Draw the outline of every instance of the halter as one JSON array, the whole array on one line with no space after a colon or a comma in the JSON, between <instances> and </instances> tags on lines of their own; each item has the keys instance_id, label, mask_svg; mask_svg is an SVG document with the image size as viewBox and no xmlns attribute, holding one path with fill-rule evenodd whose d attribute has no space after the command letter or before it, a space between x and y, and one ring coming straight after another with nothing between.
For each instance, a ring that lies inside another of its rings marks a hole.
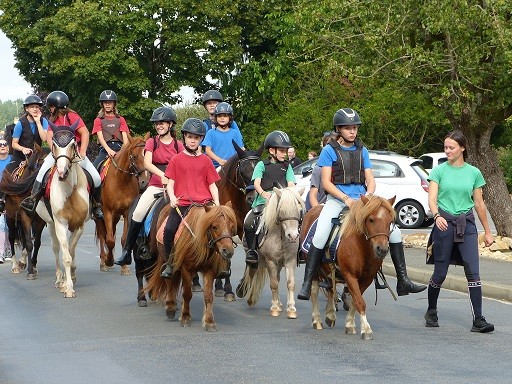
<instances>
[{"instance_id":1,"label":"halter","mask_svg":"<svg viewBox=\"0 0 512 384\"><path fill-rule=\"evenodd\" d=\"M209 240L207 246L209 249L213 249L216 243L221 240L227 238L231 239L235 248L236 248L237 244L232 240L232 236L226 235L221 236L217 238L213 238L212 234L211 233L211 229L208 229L207 234L207 236Z\"/></svg>"},{"instance_id":2,"label":"halter","mask_svg":"<svg viewBox=\"0 0 512 384\"><path fill-rule=\"evenodd\" d=\"M282 218L278 216L277 218L276 216L276 224L279 224L285 221L297 221L299 225L299 227L301 226L304 216L304 211L305 210L301 209L299 215L299 217L286 217ZM282 202L280 200L278 207L277 206L277 211L280 212L280 210Z\"/></svg>"},{"instance_id":3,"label":"halter","mask_svg":"<svg viewBox=\"0 0 512 384\"><path fill-rule=\"evenodd\" d=\"M130 164L127 170L120 168L116 161L115 162L115 158L112 158L112 163L117 170L130 175L134 176L138 179L141 174L146 170L142 169L139 169L136 164L136 156L130 153L129 158ZM143 147L146 145L142 143L134 146L134 148L139 147ZM131 172L130 169L134 169Z\"/></svg>"},{"instance_id":4,"label":"halter","mask_svg":"<svg viewBox=\"0 0 512 384\"><path fill-rule=\"evenodd\" d=\"M254 161L258 161L259 159L260 158L254 155L250 155L248 156L238 160L236 168L235 176L235 180L233 181L226 173L224 167L221 167L221 171L228 179L231 184L245 195L247 192L247 186L240 170L240 167L243 162L249 160ZM243 187L239 186L238 184L239 178L243 184Z\"/></svg>"},{"instance_id":5,"label":"halter","mask_svg":"<svg viewBox=\"0 0 512 384\"><path fill-rule=\"evenodd\" d=\"M396 224L394 224L392 228L393 229L390 229L388 233L382 233L384 232L373 234L374 235L369 235L366 226L364 227L364 231L363 233L365 237L366 240L369 240L375 237L380 236L385 236L389 242L390 235Z\"/></svg>"}]
</instances>

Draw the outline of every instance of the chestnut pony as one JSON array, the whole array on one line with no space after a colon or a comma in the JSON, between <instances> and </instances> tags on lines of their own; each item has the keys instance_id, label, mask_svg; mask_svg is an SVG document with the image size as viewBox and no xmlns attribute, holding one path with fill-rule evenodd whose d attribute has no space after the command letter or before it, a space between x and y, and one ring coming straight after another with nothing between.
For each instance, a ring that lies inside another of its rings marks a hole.
<instances>
[{"instance_id":1,"label":"chestnut pony","mask_svg":"<svg viewBox=\"0 0 512 384\"><path fill-rule=\"evenodd\" d=\"M192 280L195 273L199 272L203 275L204 309L202 324L207 331L216 331L213 313L213 286L215 277L221 271L225 270L234 253L235 244L231 238L236 235L237 223L235 213L230 207L222 206L207 205L205 206L192 206L185 218L187 225L180 226L181 233L175 243L173 263L174 274L171 279L162 279L159 273L166 261L162 251L145 290L150 293L152 298L165 300L166 315L170 319L174 319L177 309L177 296L179 287L181 282L183 294L180 321L181 326L187 327L191 325L190 301L192 297ZM169 211L170 205L161 210L160 218Z\"/></svg>"},{"instance_id":2,"label":"chestnut pony","mask_svg":"<svg viewBox=\"0 0 512 384\"><path fill-rule=\"evenodd\" d=\"M35 144L34 149L26 161L25 166L19 178L15 179L9 170L5 169L0 185L0 190L6 194L6 203L5 208L6 222L9 230L8 233L12 256L12 260L11 273L16 274L20 273L22 269L27 268L27 279L32 280L37 278L37 257L41 242L41 233L46 223L39 216L35 215L31 218L27 214L20 206L21 201L25 198L30 195L32 186L37 175L38 167L48 153L48 148L42 149L39 145ZM22 251L22 257L18 260L15 253L15 243L17 242L21 245ZM34 238L32 241L32 231L34 231ZM14 172L20 170L18 167Z\"/></svg>"},{"instance_id":3,"label":"chestnut pony","mask_svg":"<svg viewBox=\"0 0 512 384\"><path fill-rule=\"evenodd\" d=\"M144 176L145 171L144 166L144 151L145 143L149 136L149 132L143 137L132 137L128 134L128 142L124 144L115 157L111 159L102 182L102 207L104 215L104 220L96 220L96 236L100 244L100 271L108 271L109 267L113 266L113 250L115 246L116 236L116 227L121 217L124 219L123 226L123 233L121 239L123 246L126 239L129 220L128 211L130 206L134 200L139 194L140 190L140 184ZM121 275L129 275L131 274L128 264L121 267Z\"/></svg>"},{"instance_id":4,"label":"chestnut pony","mask_svg":"<svg viewBox=\"0 0 512 384\"><path fill-rule=\"evenodd\" d=\"M361 199L356 201L345 216L340 232L340 240L336 252L336 261L350 293L349 308L345 322L345 334L356 334L355 311L359 313L361 321L361 337L367 341L373 338L373 333L366 317L366 304L362 295L373 281L382 265L383 261L389 250L389 238L391 226L395 219L395 212L393 208L394 197L388 200L377 196L367 197L361 195ZM318 276L313 280L311 293L313 328L319 329L323 328L318 305L318 297L319 289ZM332 288L327 290L326 324L332 328L335 324L336 317L335 300L336 296L335 284L332 284ZM303 241L309 228L318 217L323 205L311 209L305 216L301 233L301 242ZM321 266L325 275L330 275L332 271L331 265L323 262Z\"/></svg>"}]
</instances>

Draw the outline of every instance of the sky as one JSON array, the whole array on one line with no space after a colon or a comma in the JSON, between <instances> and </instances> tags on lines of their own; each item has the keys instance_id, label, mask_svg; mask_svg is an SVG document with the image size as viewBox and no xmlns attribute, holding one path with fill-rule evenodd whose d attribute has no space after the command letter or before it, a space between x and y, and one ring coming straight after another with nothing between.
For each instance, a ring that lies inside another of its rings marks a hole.
<instances>
[{"instance_id":1,"label":"sky","mask_svg":"<svg viewBox=\"0 0 512 384\"><path fill-rule=\"evenodd\" d=\"M2 58L0 61L0 100L4 101L11 100L15 100L19 98L23 99L30 94L32 89L29 83L26 82L20 75L17 69L15 68L14 51L11 46L11 42L1 30L0 33L0 54Z\"/></svg>"}]
</instances>

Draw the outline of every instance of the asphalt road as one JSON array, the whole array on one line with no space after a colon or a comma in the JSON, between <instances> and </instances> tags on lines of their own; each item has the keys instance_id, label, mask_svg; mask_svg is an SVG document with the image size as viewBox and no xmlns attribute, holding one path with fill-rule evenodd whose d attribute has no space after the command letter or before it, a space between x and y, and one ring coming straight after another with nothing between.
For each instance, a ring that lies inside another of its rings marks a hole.
<instances>
[{"instance_id":1,"label":"asphalt road","mask_svg":"<svg viewBox=\"0 0 512 384\"><path fill-rule=\"evenodd\" d=\"M311 329L311 310L309 302L297 301L298 319L290 320L283 315L277 318L269 317L270 289L266 285L260 300L254 308L249 308L244 301L226 302L221 299L215 300L214 311L218 332L208 333L201 328L202 306L201 294L195 293L192 302L193 324L188 328L182 328L177 320L169 322L160 303L149 303L148 308L138 308L136 301L136 282L134 276L120 276L118 266L107 272L100 272L97 248L93 236L93 223L88 223L86 232L78 244L76 298L66 300L54 287L54 263L46 229L38 267L39 277L33 281L26 280L25 272L12 276L9 264L0 265L0 384L80 383L288 383L369 383L465 383L474 381L500 383L509 383L512 372L509 362L512 350L511 304L484 299L484 315L497 326L493 334L471 334L471 314L467 294L443 290L439 302L440 327L435 329L425 328L423 318L426 308L426 292L402 297L395 303L388 293L379 291L378 302L374 306L375 292L370 289L366 294L369 321L374 331L374 341L364 341L357 335L345 335L344 330L344 311L339 312L335 328L319 331ZM234 280L239 280L243 270L243 252L239 246L232 265ZM302 283L303 266L296 270L297 287ZM281 298L286 301L284 281L281 281ZM390 277L389 281L394 286L396 281Z\"/></svg>"}]
</instances>

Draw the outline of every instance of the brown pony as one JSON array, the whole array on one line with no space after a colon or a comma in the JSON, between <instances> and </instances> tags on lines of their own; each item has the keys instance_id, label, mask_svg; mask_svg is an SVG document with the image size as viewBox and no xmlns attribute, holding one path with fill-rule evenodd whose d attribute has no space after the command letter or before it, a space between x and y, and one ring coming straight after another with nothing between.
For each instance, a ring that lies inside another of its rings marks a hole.
<instances>
[{"instance_id":1,"label":"brown pony","mask_svg":"<svg viewBox=\"0 0 512 384\"><path fill-rule=\"evenodd\" d=\"M33 218L29 217L25 211L20 208L20 204L23 199L30 195L32 186L37 175L38 166L49 152L48 148L42 149L39 145L35 144L34 150L28 158L23 171L19 179L14 179L9 169L4 171L2 179L0 183L0 190L6 194L5 212L8 229L8 234L12 256L12 262L11 273L16 274L21 272L21 270L27 268L27 279L32 280L37 278L37 257L41 242L41 234L44 227L45 223L38 215L34 214ZM15 242L19 243L23 249L22 254L22 258L18 261L15 254ZM32 231L35 238L32 241Z\"/></svg>"},{"instance_id":2,"label":"brown pony","mask_svg":"<svg viewBox=\"0 0 512 384\"><path fill-rule=\"evenodd\" d=\"M171 279L162 279L160 275L161 270L166 261L161 252L158 262L144 291L150 292L154 299L158 298L165 301L166 314L169 319L174 319L177 308L177 295L180 283L182 284L183 298L180 320L181 326L190 326L191 321L190 306L190 301L192 297L192 278L195 273L201 272L203 278L205 307L202 322L203 327L208 331L216 331L213 313L213 285L215 277L221 271L225 270L234 253L235 244L231 238L236 235L236 217L234 211L228 206L193 206L185 218L188 226L182 226L182 231L175 244L173 263L174 274Z\"/></svg>"},{"instance_id":3,"label":"brown pony","mask_svg":"<svg viewBox=\"0 0 512 384\"><path fill-rule=\"evenodd\" d=\"M252 189L247 188L253 186L252 176L255 166L259 160L263 150L263 145L255 151L241 149L233 140L232 143L236 151L236 155L232 156L221 168L219 172L221 179L216 183L219 191L219 200L221 205L225 205L230 207L234 210L237 221L237 233L240 240L243 238L243 225L245 217L250 208L250 204L254 198ZM221 279L216 279L215 284L215 295L219 297L223 295L226 301L235 301L235 296L232 290L232 286L230 282L230 278L226 278L224 287Z\"/></svg>"},{"instance_id":4,"label":"brown pony","mask_svg":"<svg viewBox=\"0 0 512 384\"><path fill-rule=\"evenodd\" d=\"M128 210L132 202L139 194L140 188L139 184L144 170L144 153L145 142L150 136L149 132L143 137L132 137L128 134L128 142L123 144L122 148L111 161L103 181L101 196L104 216L104 220L96 220L96 236L100 244L100 271L108 271L109 267L113 266L113 250L115 246L116 236L116 226L122 216L124 220L123 231L120 243L124 245L127 233L129 219L128 214ZM128 264L121 267L121 275L129 275L131 274Z\"/></svg>"},{"instance_id":5,"label":"brown pony","mask_svg":"<svg viewBox=\"0 0 512 384\"><path fill-rule=\"evenodd\" d=\"M345 333L356 334L355 319L355 311L359 312L361 319L361 334L363 339L368 340L373 338L373 333L366 317L366 304L362 296L366 289L370 286L382 265L383 261L389 250L389 239L390 229L395 219L395 212L393 208L394 198L387 200L377 196L369 198L362 196L360 200L356 201L345 216L340 233L340 240L336 252L336 261L350 293L349 308L345 322ZM319 277L317 276L313 281L311 293L313 328L319 329L323 328L318 305ZM331 289L327 290L326 324L331 327L335 325L336 315L335 302L336 292L334 283ZM319 215L323 206L317 206L310 210L305 216L301 233L301 243L309 228ZM329 276L334 274L331 263L322 263L319 276Z\"/></svg>"}]
</instances>

